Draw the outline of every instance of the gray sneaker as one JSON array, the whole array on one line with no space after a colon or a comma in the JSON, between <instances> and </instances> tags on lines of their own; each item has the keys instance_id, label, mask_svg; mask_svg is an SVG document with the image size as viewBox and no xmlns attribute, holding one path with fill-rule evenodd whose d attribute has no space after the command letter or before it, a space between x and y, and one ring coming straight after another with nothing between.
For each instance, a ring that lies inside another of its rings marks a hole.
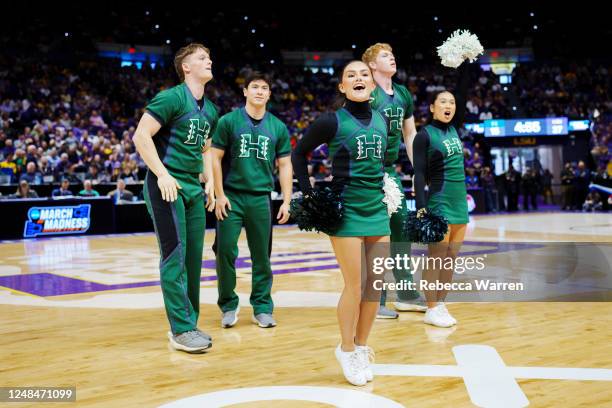
<instances>
[{"instance_id":1,"label":"gray sneaker","mask_svg":"<svg viewBox=\"0 0 612 408\"><path fill-rule=\"evenodd\" d=\"M198 353L202 353L213 345L211 341L206 338L197 330L192 330L173 336L171 332L168 332L168 336L170 343L174 349L196 354Z\"/></svg>"},{"instance_id":2,"label":"gray sneaker","mask_svg":"<svg viewBox=\"0 0 612 408\"><path fill-rule=\"evenodd\" d=\"M195 329L195 330L200 333L203 337L207 339L211 342L212 342L212 337L208 334L202 331L198 328Z\"/></svg>"},{"instance_id":3,"label":"gray sneaker","mask_svg":"<svg viewBox=\"0 0 612 408\"><path fill-rule=\"evenodd\" d=\"M256 324L260 327L265 328L275 327L276 323L274 319L271 314L263 313L259 313L261 314L253 315L252 318L252 322Z\"/></svg>"},{"instance_id":4,"label":"gray sneaker","mask_svg":"<svg viewBox=\"0 0 612 408\"><path fill-rule=\"evenodd\" d=\"M399 315L396 311L391 310L382 305L379 305L379 306L376 317L378 319L396 319L400 316Z\"/></svg>"},{"instance_id":5,"label":"gray sneaker","mask_svg":"<svg viewBox=\"0 0 612 408\"><path fill-rule=\"evenodd\" d=\"M237 323L238 319L238 314L240 309L239 305L236 310L227 311L222 313L222 319L221 324L222 328L228 328L232 327Z\"/></svg>"},{"instance_id":6,"label":"gray sneaker","mask_svg":"<svg viewBox=\"0 0 612 408\"><path fill-rule=\"evenodd\" d=\"M419 312L426 312L427 306L425 299L421 297L413 300L407 301L400 301L394 302L394 306L396 310L402 312L406 311Z\"/></svg>"}]
</instances>

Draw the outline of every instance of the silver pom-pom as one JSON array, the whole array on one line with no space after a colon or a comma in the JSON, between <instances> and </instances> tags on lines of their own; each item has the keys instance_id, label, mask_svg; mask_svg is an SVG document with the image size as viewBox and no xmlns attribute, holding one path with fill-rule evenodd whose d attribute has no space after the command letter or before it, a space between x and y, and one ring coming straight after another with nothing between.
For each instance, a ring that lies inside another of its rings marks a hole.
<instances>
[{"instance_id":1,"label":"silver pom-pom","mask_svg":"<svg viewBox=\"0 0 612 408\"><path fill-rule=\"evenodd\" d=\"M402 192L397 184L394 179L385 172L383 179L384 183L383 185L384 197L382 201L387 205L387 211L389 216L397 212L402 205Z\"/></svg>"},{"instance_id":2,"label":"silver pom-pom","mask_svg":"<svg viewBox=\"0 0 612 408\"><path fill-rule=\"evenodd\" d=\"M453 68L459 67L463 61L467 59L473 62L484 52L484 50L477 36L471 33L467 30L456 30L441 46L437 47L439 58L440 56L442 65Z\"/></svg>"}]
</instances>

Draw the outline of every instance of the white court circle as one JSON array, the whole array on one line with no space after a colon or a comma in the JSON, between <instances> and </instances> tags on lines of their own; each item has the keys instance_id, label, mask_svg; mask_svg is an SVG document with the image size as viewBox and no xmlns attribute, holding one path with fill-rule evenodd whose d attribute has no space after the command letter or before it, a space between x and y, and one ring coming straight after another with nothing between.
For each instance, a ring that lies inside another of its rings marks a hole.
<instances>
[{"instance_id":1,"label":"white court circle","mask_svg":"<svg viewBox=\"0 0 612 408\"><path fill-rule=\"evenodd\" d=\"M387 398L373 394L350 389L329 387L303 386L270 386L268 387L255 387L223 390L194 396L164 404L159 408L194 408L198 407L217 408L225 407L229 405L252 402L279 400L289 400L325 403L341 408L405 408L405 406Z\"/></svg>"}]
</instances>

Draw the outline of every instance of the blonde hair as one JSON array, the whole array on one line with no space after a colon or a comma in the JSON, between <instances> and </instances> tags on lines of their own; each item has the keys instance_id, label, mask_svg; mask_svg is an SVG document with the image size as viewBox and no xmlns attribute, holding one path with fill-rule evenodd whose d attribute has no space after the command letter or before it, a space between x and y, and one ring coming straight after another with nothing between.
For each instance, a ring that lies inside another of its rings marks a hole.
<instances>
[{"instance_id":1,"label":"blonde hair","mask_svg":"<svg viewBox=\"0 0 612 408\"><path fill-rule=\"evenodd\" d=\"M362 61L369 67L369 62L374 62L377 56L381 51L385 51L392 52L392 47L387 43L376 43L366 49L362 56Z\"/></svg>"},{"instance_id":2,"label":"blonde hair","mask_svg":"<svg viewBox=\"0 0 612 408\"><path fill-rule=\"evenodd\" d=\"M209 55L210 53L209 49L200 43L191 43L179 49L174 58L174 63L175 69L181 81L184 81L185 77L184 70L183 72L182 64L185 58L190 55L201 49L205 50Z\"/></svg>"}]
</instances>

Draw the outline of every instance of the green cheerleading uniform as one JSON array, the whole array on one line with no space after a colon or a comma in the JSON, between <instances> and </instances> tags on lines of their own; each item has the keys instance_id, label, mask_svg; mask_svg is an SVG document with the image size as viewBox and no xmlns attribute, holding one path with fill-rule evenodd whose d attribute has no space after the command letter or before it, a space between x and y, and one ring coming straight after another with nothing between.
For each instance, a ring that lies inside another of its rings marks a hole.
<instances>
[{"instance_id":1,"label":"green cheerleading uniform","mask_svg":"<svg viewBox=\"0 0 612 408\"><path fill-rule=\"evenodd\" d=\"M198 175L203 171L202 150L208 137L215 128L218 120L217 108L208 99L204 99L202 105L198 104L185 83L158 93L146 108L146 112L155 118L162 127L153 138L158 155L170 174L175 178L182 188L177 190L178 198L173 202L163 201L157 182L157 178L153 172L147 171L143 188L146 205L153 222L160 251L160 268L161 286L165 308L172 332L175 335L196 329L199 315L199 303L200 283L205 225L205 213L204 196Z\"/></svg>"},{"instance_id":2,"label":"green cheerleading uniform","mask_svg":"<svg viewBox=\"0 0 612 408\"><path fill-rule=\"evenodd\" d=\"M398 186L402 194L401 206L396 213L391 215L390 220L392 257L411 254L411 242L404 242L403 227L407 214L407 205L401 180L395 170L394 164L398 159L403 136L403 121L412 117L414 110L413 98L407 88L401 85L392 83L393 94L389 95L378 85L371 95L370 102L371 107L386 117L389 124L387 151L384 158L385 172ZM411 282L413 278L409 268L393 269L396 282L405 281ZM398 301L409 301L419 297L419 293L414 290L403 290L397 292ZM383 290L381 297L381 304L384 305L386 301L386 291Z\"/></svg>"},{"instance_id":3,"label":"green cheerleading uniform","mask_svg":"<svg viewBox=\"0 0 612 408\"><path fill-rule=\"evenodd\" d=\"M216 270L218 278L218 305L223 312L234 310L238 307L239 299L235 292L236 282L235 262L238 255L238 238L244 225L252 261L252 290L250 300L255 315L262 313L272 314L274 305L271 297L272 275L270 260L272 232L272 211L270 193L274 188L274 176L275 160L292 154L287 126L268 111L260 121L251 118L244 107L222 116L213 137L212 146L225 151L222 163L224 180L224 191L232 207L225 219L217 222L217 232L213 248L216 254Z\"/></svg>"},{"instance_id":4,"label":"green cheerleading uniform","mask_svg":"<svg viewBox=\"0 0 612 408\"><path fill-rule=\"evenodd\" d=\"M340 159L341 165L348 165L349 176L342 193L344 201L344 216L340 227L333 236L381 236L390 234L386 205L382 201L384 195L382 191L382 183L383 171L382 160L387 149L386 123L380 114L373 112L371 122L367 125L362 124L345 109L341 109L336 112L338 127L335 137L329 143L329 152L333 167L335 159ZM348 161L344 155L348 155Z\"/></svg>"},{"instance_id":5,"label":"green cheerleading uniform","mask_svg":"<svg viewBox=\"0 0 612 408\"><path fill-rule=\"evenodd\" d=\"M387 123L382 115L370 109L368 102L358 102L347 101L346 106L333 113L322 114L311 126L295 148L292 158L294 169L301 191L307 193L311 188L308 176L306 156L316 147L324 143L328 145L332 168L333 183L341 189L344 202L344 214L339 228L333 236L384 236L390 234L389 219L386 206L383 202L384 194L382 189L384 172L383 161L387 146Z\"/></svg>"},{"instance_id":6,"label":"green cheerleading uniform","mask_svg":"<svg viewBox=\"0 0 612 408\"><path fill-rule=\"evenodd\" d=\"M463 146L454 126L434 120L431 124L426 126L418 132L413 145L413 150L415 174L415 185L416 205L417 209L425 207L430 211L447 218L449 224L466 224L469 220L467 205L467 193L465 183L465 176L463 150ZM425 184L429 185L429 198L425 198Z\"/></svg>"},{"instance_id":7,"label":"green cheerleading uniform","mask_svg":"<svg viewBox=\"0 0 612 408\"><path fill-rule=\"evenodd\" d=\"M403 136L402 128L404 120L412 117L414 110L413 98L407 88L398 84L392 83L393 95L387 94L381 87L377 86L371 95L370 102L372 109L377 111L386 117L389 124L387 153L386 151L384 162L386 168L392 166L399 156L399 151Z\"/></svg>"}]
</instances>

